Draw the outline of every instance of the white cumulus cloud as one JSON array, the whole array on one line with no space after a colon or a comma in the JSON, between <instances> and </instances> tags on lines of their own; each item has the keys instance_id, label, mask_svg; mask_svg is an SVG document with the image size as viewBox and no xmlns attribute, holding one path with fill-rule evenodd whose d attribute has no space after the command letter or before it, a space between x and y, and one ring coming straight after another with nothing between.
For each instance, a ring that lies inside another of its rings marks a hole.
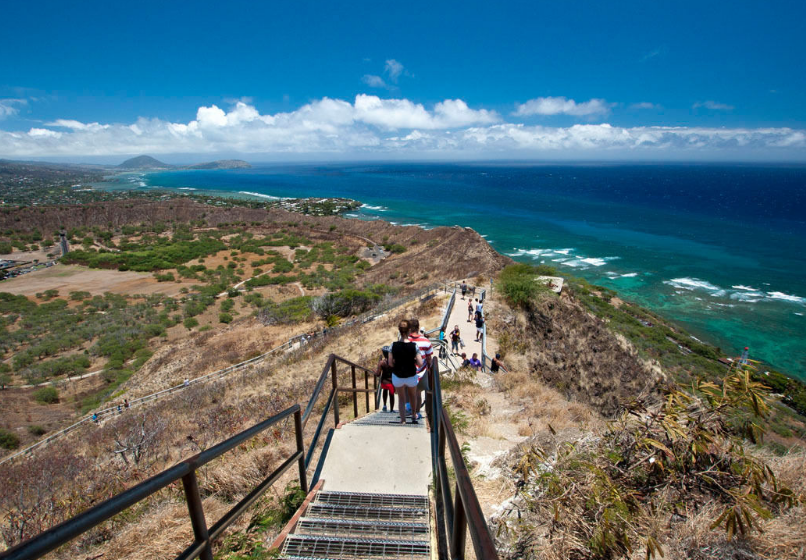
<instances>
[{"instance_id":1,"label":"white cumulus cloud","mask_svg":"<svg viewBox=\"0 0 806 560\"><path fill-rule=\"evenodd\" d=\"M522 104L516 104L516 110L513 114L517 116L524 116L539 115L548 116L561 114L575 116L602 116L609 113L611 106L605 100L595 98L585 102L578 103L574 100L563 97L541 97L527 101Z\"/></svg>"},{"instance_id":2,"label":"white cumulus cloud","mask_svg":"<svg viewBox=\"0 0 806 560\"><path fill-rule=\"evenodd\" d=\"M289 112L261 114L253 104L241 100L224 109L215 105L199 107L193 120L178 122L142 117L131 123L87 123L70 119L60 119L23 131L0 131L0 157L18 158L58 156L69 157L150 154L259 154L259 158L283 159L290 154L315 154L317 158L366 157L416 158L424 155L443 158L466 157L495 157L552 158L562 157L621 158L701 158L703 153L723 157L739 157L747 154L768 156L783 153L789 158L806 160L806 131L789 128L727 128L651 126L621 127L606 123L555 127L506 122L495 111L471 108L463 99L446 99L429 107L405 98L383 99L375 95L359 94L352 102L324 97Z\"/></svg>"}]
</instances>

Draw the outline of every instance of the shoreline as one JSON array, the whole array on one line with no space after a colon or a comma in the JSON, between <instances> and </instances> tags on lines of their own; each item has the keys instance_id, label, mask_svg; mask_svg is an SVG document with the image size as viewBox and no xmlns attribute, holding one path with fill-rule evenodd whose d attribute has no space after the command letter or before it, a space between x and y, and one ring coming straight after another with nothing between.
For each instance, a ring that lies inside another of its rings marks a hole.
<instances>
[{"instance_id":1,"label":"shoreline","mask_svg":"<svg viewBox=\"0 0 806 560\"><path fill-rule=\"evenodd\" d=\"M634 263L629 266L618 261L607 267L625 268L626 272L604 274L601 260L609 262L610 258L598 259L580 250L573 250L574 255L567 255L568 249L508 250L511 239L499 240L494 232L485 230L480 224L471 224L498 254L532 265L546 264L555 268L565 275L583 278L594 284L619 293L620 297L658 314L715 347L725 348L724 355L731 355L745 345L751 346L751 356L774 361L776 329L791 333L798 329L801 310L790 307L802 304L802 298L778 291L758 295L726 288L728 294L696 288L701 284L709 287L715 285L691 275L670 273L649 269L636 271ZM265 203L268 195L256 196L233 190L206 189L186 190L189 183L185 181L182 187L149 186L145 188L132 187L138 183L120 184L112 180L98 185L101 189L128 190L132 192L159 191L174 195L248 201L255 204ZM424 229L449 225L450 216L442 223L426 223L400 214L391 204L389 209L377 202L370 202L339 215L346 218L363 221L382 220L393 225L414 226ZM782 366L782 370L798 372L798 345L797 338L783 344L794 346L784 354L790 356ZM772 326L748 341L745 336L753 331L752 322L760 320ZM161 171L134 173L146 183L148 177ZM467 222L457 215L455 224L464 227ZM554 247L539 240L531 246ZM796 315L779 323L777 318ZM524 240L519 246L529 246L530 240ZM120 173L110 178L133 175ZM577 261L587 264L577 268ZM802 379L796 374L789 374L796 379ZM739 282L733 282L739 287L744 286ZM735 306L735 312L727 309Z\"/></svg>"}]
</instances>

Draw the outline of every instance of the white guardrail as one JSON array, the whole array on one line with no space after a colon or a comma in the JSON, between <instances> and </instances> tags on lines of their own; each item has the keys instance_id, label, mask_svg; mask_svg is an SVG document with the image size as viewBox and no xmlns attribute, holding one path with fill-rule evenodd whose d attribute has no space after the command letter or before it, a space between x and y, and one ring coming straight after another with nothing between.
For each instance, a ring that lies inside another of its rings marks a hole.
<instances>
[{"instance_id":1,"label":"white guardrail","mask_svg":"<svg viewBox=\"0 0 806 560\"><path fill-rule=\"evenodd\" d=\"M242 370L282 351L292 349L295 344L299 344L300 349L311 338L307 335L297 335L284 343L256 357L160 391L129 401L129 409L174 393L195 385L224 377L233 372ZM320 337L327 336L331 333L356 324L370 322L384 315L395 308L426 296L433 292L443 289L447 292L450 282L441 282L433 284L409 295L393 300L336 327L330 328L316 333L313 337ZM126 410L117 406L98 410L75 423L22 450L7 457L0 459L0 465L20 457L29 455L34 451L89 423L98 422Z\"/></svg>"}]
</instances>

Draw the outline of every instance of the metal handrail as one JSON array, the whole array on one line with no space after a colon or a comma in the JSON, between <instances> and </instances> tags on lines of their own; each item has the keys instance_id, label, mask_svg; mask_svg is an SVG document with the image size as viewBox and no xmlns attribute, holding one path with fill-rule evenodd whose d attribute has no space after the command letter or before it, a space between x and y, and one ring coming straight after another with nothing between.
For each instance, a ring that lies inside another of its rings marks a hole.
<instances>
[{"instance_id":1,"label":"metal handrail","mask_svg":"<svg viewBox=\"0 0 806 560\"><path fill-rule=\"evenodd\" d=\"M212 542L267 490L294 462L298 462L300 486L307 494L308 486L304 455L300 406L297 404L247 429L215 446L177 464L170 468L62 523L0 554L1 560L28 560L38 558L62 545L175 482L181 479L194 533L194 541L177 559L187 560L200 557L206 560L212 560ZM296 451L270 475L223 516L218 522L208 529L206 524L196 472L201 467L291 415L295 420Z\"/></svg>"},{"instance_id":2,"label":"metal handrail","mask_svg":"<svg viewBox=\"0 0 806 560\"><path fill-rule=\"evenodd\" d=\"M440 376L438 361L434 360L429 373L432 390L431 438L432 466L435 496L438 551L440 559L464 560L465 554L466 533L470 533L477 560L498 560L493 538L488 528L450 420L444 412L442 400ZM449 478L445 453L446 443L449 449L451 461L456 479L453 497L449 486Z\"/></svg>"},{"instance_id":3,"label":"metal handrail","mask_svg":"<svg viewBox=\"0 0 806 560\"><path fill-rule=\"evenodd\" d=\"M358 393L366 393L366 410L370 412L369 394L374 393L374 410L379 409L380 391L380 385L374 371L354 363L335 354L331 354L321 372L302 418L302 428L306 426L315 405L318 401L328 377L331 377L331 389L326 403L309 446L308 454L305 459L306 470L310 465L313 457L313 452L316 447L322 432L327 417L332 407L334 414L334 425L338 426L340 419L338 404L338 396L339 392L352 394L354 416L358 417ZM349 388L339 386L337 363L341 363L350 366L353 385ZM357 388L356 375L359 370L364 372L365 388ZM372 375L374 387L369 389L369 375Z\"/></svg>"}]
</instances>

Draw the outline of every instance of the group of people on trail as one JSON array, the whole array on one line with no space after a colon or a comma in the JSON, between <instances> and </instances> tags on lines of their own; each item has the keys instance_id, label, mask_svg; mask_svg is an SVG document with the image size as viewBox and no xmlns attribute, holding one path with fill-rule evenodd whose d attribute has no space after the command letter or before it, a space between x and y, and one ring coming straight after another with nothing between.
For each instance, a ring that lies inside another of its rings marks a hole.
<instances>
[{"instance_id":1,"label":"group of people on trail","mask_svg":"<svg viewBox=\"0 0 806 560\"><path fill-rule=\"evenodd\" d=\"M430 341L421 331L418 318L400 321L398 326L399 336L398 340L382 349L383 355L377 366L376 375L380 376L384 411L394 412L395 394L399 396L399 405L400 423L405 425L407 416L411 416L411 424L417 424L422 417L420 410L422 405L421 392L429 389L427 376L433 356L433 347ZM387 410L387 399L390 403Z\"/></svg>"}]
</instances>

